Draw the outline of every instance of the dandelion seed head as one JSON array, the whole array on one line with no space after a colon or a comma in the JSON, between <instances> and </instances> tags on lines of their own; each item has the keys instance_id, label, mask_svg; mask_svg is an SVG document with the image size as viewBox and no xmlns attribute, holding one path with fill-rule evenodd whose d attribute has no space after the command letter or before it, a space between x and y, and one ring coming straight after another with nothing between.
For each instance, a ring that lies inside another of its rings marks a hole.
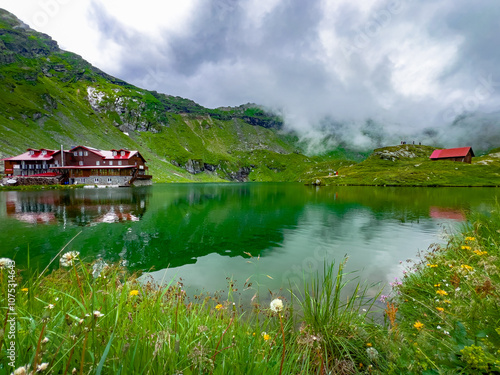
<instances>
[{"instance_id":1,"label":"dandelion seed head","mask_svg":"<svg viewBox=\"0 0 500 375\"><path fill-rule=\"evenodd\" d=\"M270 309L274 312L279 312L283 310L283 303L281 299L277 298L277 299L272 300L270 304Z\"/></svg>"}]
</instances>

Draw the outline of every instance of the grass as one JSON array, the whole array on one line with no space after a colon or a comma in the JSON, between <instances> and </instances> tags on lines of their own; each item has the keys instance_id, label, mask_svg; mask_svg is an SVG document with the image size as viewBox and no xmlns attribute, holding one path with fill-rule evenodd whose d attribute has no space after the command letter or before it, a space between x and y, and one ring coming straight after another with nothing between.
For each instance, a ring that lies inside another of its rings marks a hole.
<instances>
[{"instance_id":1,"label":"grass","mask_svg":"<svg viewBox=\"0 0 500 375\"><path fill-rule=\"evenodd\" d=\"M116 265L108 266L101 261L91 264L80 261L75 254L65 254L60 268L49 274L36 274L29 268L16 271L16 366L47 366L46 373L195 374L291 374L350 374L361 373L384 374L487 374L500 372L500 246L500 211L498 206L489 216L470 216L470 224L452 236L446 246L434 246L421 255L421 262L409 263L402 281L394 281L391 296L380 296L384 304L369 297L365 288L344 270L345 260L337 265L326 264L323 272L304 285L303 293L290 292L290 297L272 295L284 305L282 309L273 311L264 296L255 295L250 308L243 308L249 301L242 301L236 285L229 279L228 292L187 296L180 281L157 285ZM9 345L8 288L2 287L0 301L4 334L0 344L0 361L3 371L14 371L8 367L7 349ZM8 285L9 268L0 270L3 285ZM245 283L243 289L252 287Z\"/></svg>"},{"instance_id":2,"label":"grass","mask_svg":"<svg viewBox=\"0 0 500 375\"><path fill-rule=\"evenodd\" d=\"M442 160L433 161L428 158L435 148L430 146L410 145L400 145L377 149L365 160L357 164L344 165L338 168L339 177L324 175L320 177L322 185L350 185L383 186L423 186L427 187L448 186L500 186L500 155L493 150L489 154L479 157L473 158L472 164Z\"/></svg>"}]
</instances>

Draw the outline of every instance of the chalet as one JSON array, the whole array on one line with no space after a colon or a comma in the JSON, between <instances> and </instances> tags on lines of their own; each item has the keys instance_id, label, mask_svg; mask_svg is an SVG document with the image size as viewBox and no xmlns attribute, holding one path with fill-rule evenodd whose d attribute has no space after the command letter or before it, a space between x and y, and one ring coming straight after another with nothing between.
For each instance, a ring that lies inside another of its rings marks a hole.
<instances>
[{"instance_id":1,"label":"chalet","mask_svg":"<svg viewBox=\"0 0 500 375\"><path fill-rule=\"evenodd\" d=\"M29 149L24 154L4 159L5 171L6 176L12 179L28 177L57 177L62 184L108 185L128 186L133 185L151 185L152 176L146 174L147 168L146 161L138 151L132 151L124 149L100 150L92 147L76 146L69 150Z\"/></svg>"},{"instance_id":2,"label":"chalet","mask_svg":"<svg viewBox=\"0 0 500 375\"><path fill-rule=\"evenodd\" d=\"M455 148L438 150L434 150L430 157L431 160L448 160L462 162L470 164L472 159L475 155L471 147L463 147L459 148Z\"/></svg>"}]
</instances>

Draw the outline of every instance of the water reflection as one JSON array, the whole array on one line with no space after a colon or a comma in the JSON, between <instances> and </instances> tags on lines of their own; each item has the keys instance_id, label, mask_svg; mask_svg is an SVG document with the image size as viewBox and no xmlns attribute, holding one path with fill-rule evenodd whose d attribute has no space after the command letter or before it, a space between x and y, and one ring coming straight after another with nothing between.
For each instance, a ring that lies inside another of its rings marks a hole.
<instances>
[{"instance_id":1,"label":"water reflection","mask_svg":"<svg viewBox=\"0 0 500 375\"><path fill-rule=\"evenodd\" d=\"M456 227L458 220L463 220L467 211L489 210L498 196L498 189L460 188L451 189L344 187L316 189L295 184L167 184L137 189L128 188L30 192L0 192L0 257L15 258L20 267L26 264L28 247L32 265L43 268L76 233L83 231L66 250L78 250L88 261L102 258L109 262L125 260L132 270L156 270L152 275L159 280L181 275L194 289L223 290L226 276L241 279L255 278L255 285L274 290L287 285L288 281L301 282L303 275L309 276L322 269L324 261L338 261L346 255L350 258L348 265L351 270L362 270L364 280L389 282L399 275L403 266L400 262L415 257L419 250L426 250L431 243L440 241L444 226Z\"/></svg>"},{"instance_id":2,"label":"water reflection","mask_svg":"<svg viewBox=\"0 0 500 375\"><path fill-rule=\"evenodd\" d=\"M7 216L32 224L90 225L101 223L112 223L126 221L138 221L145 213L150 193L147 189L142 189L117 188L113 189L87 189L48 191L24 192L14 191L6 192L5 206Z\"/></svg>"}]
</instances>

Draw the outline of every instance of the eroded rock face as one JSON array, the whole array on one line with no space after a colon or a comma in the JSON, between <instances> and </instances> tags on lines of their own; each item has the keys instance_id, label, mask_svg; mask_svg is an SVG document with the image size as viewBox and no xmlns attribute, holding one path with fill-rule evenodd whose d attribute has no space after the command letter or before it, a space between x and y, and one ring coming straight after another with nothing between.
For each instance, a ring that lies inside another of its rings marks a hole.
<instances>
[{"instance_id":1,"label":"eroded rock face","mask_svg":"<svg viewBox=\"0 0 500 375\"><path fill-rule=\"evenodd\" d=\"M203 163L201 160L197 160L189 159L185 166L185 168L189 173L193 174L197 174L203 172L205 168Z\"/></svg>"},{"instance_id":2,"label":"eroded rock face","mask_svg":"<svg viewBox=\"0 0 500 375\"><path fill-rule=\"evenodd\" d=\"M415 158L419 156L410 151L402 149L395 151L390 151L386 150L373 153L381 158L381 159L394 161L405 158Z\"/></svg>"}]
</instances>

